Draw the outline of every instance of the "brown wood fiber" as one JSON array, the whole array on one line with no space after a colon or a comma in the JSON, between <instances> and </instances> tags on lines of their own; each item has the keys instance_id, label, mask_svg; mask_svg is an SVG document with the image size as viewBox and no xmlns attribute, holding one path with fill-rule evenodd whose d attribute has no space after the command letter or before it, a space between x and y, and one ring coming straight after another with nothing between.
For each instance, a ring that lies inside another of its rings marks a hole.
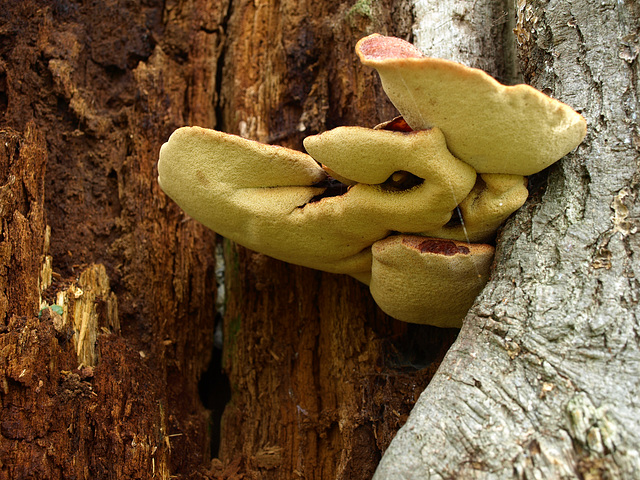
<instances>
[{"instance_id":1,"label":"brown wood fiber","mask_svg":"<svg viewBox=\"0 0 640 480\"><path fill-rule=\"evenodd\" d=\"M372 126L395 115L373 72L360 66L352 50L358 38L373 32L409 36L410 9L395 2L298 2L171 0L165 2L0 0L0 287L0 479L123 478L370 478L379 458L430 377L456 333L405 325L385 317L374 305L366 288L351 279L290 266L230 244L226 245L228 287L224 367L234 393L224 416L219 460L210 449L211 419L198 394L198 383L211 359L215 318L214 234L184 215L158 188L155 169L159 148L175 128L190 123L301 149L302 137L341 124ZM104 305L97 305L96 365L78 365L73 329L50 309L40 313L40 270L47 254L53 258L53 282L42 294L42 300L53 304L60 292L77 291L80 276L90 268L104 271L117 301L119 329L106 323ZM220 395L216 384L209 395Z\"/></svg>"}]
</instances>

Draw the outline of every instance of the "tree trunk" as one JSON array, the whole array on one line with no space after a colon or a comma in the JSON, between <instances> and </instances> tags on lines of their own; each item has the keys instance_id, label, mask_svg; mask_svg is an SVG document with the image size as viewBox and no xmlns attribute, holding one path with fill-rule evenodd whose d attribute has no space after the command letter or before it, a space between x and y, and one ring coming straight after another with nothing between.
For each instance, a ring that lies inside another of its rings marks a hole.
<instances>
[{"instance_id":1,"label":"tree trunk","mask_svg":"<svg viewBox=\"0 0 640 480\"><path fill-rule=\"evenodd\" d=\"M517 1L516 37L522 71L527 82L580 110L589 123L587 138L577 150L549 170L548 175L530 179L531 198L509 223L499 239L493 276L467 317L457 339L407 421L386 452L377 471L375 479L502 478L640 478L640 413L637 400L640 371L638 290L640 244L637 237L640 134L638 130L638 38L640 9L636 1Z\"/></svg>"}]
</instances>

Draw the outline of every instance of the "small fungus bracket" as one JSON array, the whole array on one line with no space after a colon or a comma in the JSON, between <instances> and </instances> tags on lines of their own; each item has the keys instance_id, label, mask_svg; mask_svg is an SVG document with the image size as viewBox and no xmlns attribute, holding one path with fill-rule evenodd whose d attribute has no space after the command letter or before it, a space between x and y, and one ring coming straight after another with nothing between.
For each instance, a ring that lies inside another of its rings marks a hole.
<instances>
[{"instance_id":1,"label":"small fungus bracket","mask_svg":"<svg viewBox=\"0 0 640 480\"><path fill-rule=\"evenodd\" d=\"M494 250L490 243L499 227L527 198L526 178L561 158L581 142L587 129L583 118L567 106L525 85L505 87L483 72L452 62L424 57L414 46L402 40L375 34L358 41L356 51L362 62L378 70L385 90L403 116L373 128L340 127L304 139L308 154L198 127L183 127L175 131L161 149L158 170L160 187L189 215L220 234L240 244L280 260L330 272L348 274L369 285L374 299L385 312L400 320L456 328L488 279Z\"/></svg>"},{"instance_id":2,"label":"small fungus bracket","mask_svg":"<svg viewBox=\"0 0 640 480\"><path fill-rule=\"evenodd\" d=\"M473 303L478 293L487 282L495 248L487 244L472 244L463 242L418 236L396 235L377 242L372 246L373 258L370 290L375 301L388 315L414 323L424 323L423 320L428 314L429 324L441 327L459 327L461 320Z\"/></svg>"}]
</instances>

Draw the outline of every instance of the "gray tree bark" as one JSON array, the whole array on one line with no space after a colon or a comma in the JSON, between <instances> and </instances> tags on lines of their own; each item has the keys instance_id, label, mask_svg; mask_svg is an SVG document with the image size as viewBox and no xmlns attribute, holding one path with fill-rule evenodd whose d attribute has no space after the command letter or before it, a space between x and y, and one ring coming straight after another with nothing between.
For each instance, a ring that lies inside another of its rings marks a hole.
<instances>
[{"instance_id":1,"label":"gray tree bark","mask_svg":"<svg viewBox=\"0 0 640 480\"><path fill-rule=\"evenodd\" d=\"M582 145L543 175L530 180L531 199L508 224L499 238L493 277L466 318L459 337L381 461L374 479L507 478L538 479L573 478L640 478L640 340L640 311L638 306L640 267L640 243L637 233L640 134L638 130L638 69L640 6L635 0L517 0L515 35L524 80L580 111L588 121L588 134ZM465 2L476 8L492 2ZM471 24L468 31L481 32L481 26Z\"/></svg>"}]
</instances>

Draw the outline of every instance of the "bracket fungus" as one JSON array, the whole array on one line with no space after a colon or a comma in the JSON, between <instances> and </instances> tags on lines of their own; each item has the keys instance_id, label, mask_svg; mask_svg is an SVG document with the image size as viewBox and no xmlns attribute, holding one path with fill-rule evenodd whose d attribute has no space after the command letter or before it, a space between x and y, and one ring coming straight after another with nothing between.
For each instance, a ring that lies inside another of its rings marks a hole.
<instances>
[{"instance_id":1,"label":"bracket fungus","mask_svg":"<svg viewBox=\"0 0 640 480\"><path fill-rule=\"evenodd\" d=\"M585 120L567 106L525 85L506 88L483 72L448 61L426 58L408 42L375 34L358 41L356 50L363 63L377 68L385 90L403 116L374 128L340 127L304 139L308 154L200 127L184 127L175 131L161 149L158 170L159 185L187 214L226 237L246 247L281 260L330 272L348 274L369 285L374 299L385 312L402 321L457 327L488 279L494 251L489 243L500 226L527 199L526 175L540 171L576 147L585 135Z\"/></svg>"},{"instance_id":2,"label":"bracket fungus","mask_svg":"<svg viewBox=\"0 0 640 480\"><path fill-rule=\"evenodd\" d=\"M356 51L362 63L377 70L387 95L412 129L421 130L436 126L444 132L449 149L453 155L472 166L479 173L494 173L528 175L539 172L564 156L580 144L586 133L586 123L583 117L564 104L527 85L504 86L482 70L468 67L448 60L426 57L410 43L397 38L374 34L360 40L356 46Z\"/></svg>"},{"instance_id":3,"label":"bracket fungus","mask_svg":"<svg viewBox=\"0 0 640 480\"><path fill-rule=\"evenodd\" d=\"M495 248L486 244L473 244L449 240L407 235L389 237L373 244L372 278L370 286L371 294L378 305L391 316L415 323L423 323L427 314L430 324L440 327L458 327L461 320L472 305L478 293L487 282Z\"/></svg>"},{"instance_id":4,"label":"bracket fungus","mask_svg":"<svg viewBox=\"0 0 640 480\"><path fill-rule=\"evenodd\" d=\"M354 127L336 129L307 139L307 147L338 171L345 170L354 183L344 194L313 201L326 191L327 174L311 156L287 148L262 144L236 136L197 127L184 127L175 131L161 150L158 168L160 186L189 215L220 234L249 248L281 260L330 272L350 274L367 283L371 268L370 245L395 231L418 232L442 228L449 221L458 199L464 198L473 188L476 176L474 169L450 155L441 133L436 129L407 134ZM420 182L406 189L389 187L387 181L399 168L412 174Z\"/></svg>"}]
</instances>

